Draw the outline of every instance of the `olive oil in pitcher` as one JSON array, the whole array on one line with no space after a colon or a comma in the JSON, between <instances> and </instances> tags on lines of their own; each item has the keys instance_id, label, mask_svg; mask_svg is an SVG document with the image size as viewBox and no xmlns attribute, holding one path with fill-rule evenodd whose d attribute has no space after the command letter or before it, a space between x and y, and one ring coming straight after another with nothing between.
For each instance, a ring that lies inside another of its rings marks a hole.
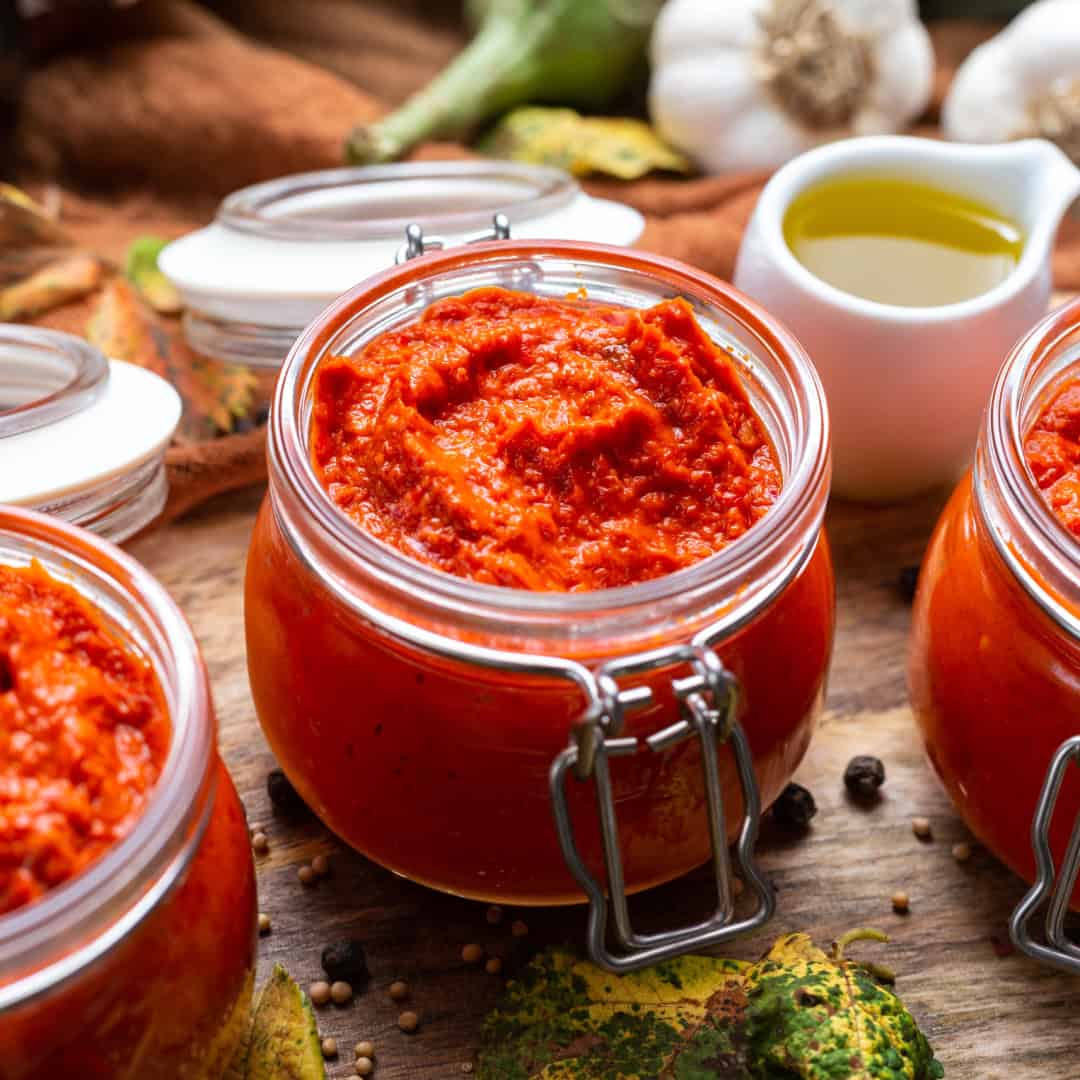
<instances>
[{"instance_id":1,"label":"olive oil in pitcher","mask_svg":"<svg viewBox=\"0 0 1080 1080\"><path fill-rule=\"evenodd\" d=\"M885 304L915 307L930 307L966 301L990 290L1011 274L1020 258L1025 238L1016 224L988 206L967 197L916 182L871 176L833 179L807 189L793 201L783 220L785 240L795 256L809 271L832 286L859 297Z\"/></svg>"}]
</instances>

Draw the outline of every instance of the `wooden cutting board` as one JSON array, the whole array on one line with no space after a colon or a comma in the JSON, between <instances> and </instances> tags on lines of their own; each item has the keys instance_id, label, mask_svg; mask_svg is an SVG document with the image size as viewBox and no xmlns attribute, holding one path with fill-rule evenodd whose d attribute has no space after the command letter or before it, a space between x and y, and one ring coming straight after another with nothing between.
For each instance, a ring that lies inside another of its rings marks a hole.
<instances>
[{"instance_id":1,"label":"wooden cutting board","mask_svg":"<svg viewBox=\"0 0 1080 1080\"><path fill-rule=\"evenodd\" d=\"M815 795L820 811L804 837L765 829L761 860L778 889L778 913L768 931L733 945L728 954L752 959L780 932L805 929L822 943L855 926L877 926L893 935L892 946L863 945L861 955L884 960L897 970L900 992L923 1023L951 1080L1076 1080L1080 1075L1075 1019L1080 1012L1080 981L1037 966L1018 954L1004 955L1007 917L1024 890L1020 882L979 849L965 865L955 862L949 848L966 835L926 764L906 706L903 667L910 612L897 581L902 568L917 563L944 499L944 492L912 504L876 509L834 504L827 519L838 574L838 633L826 716L798 777ZM340 845L318 824L288 827L272 818L264 778L275 763L258 728L247 687L243 642L241 586L245 553L260 492L221 498L189 517L136 540L130 549L169 587L193 623L210 669L226 758L253 822L266 826L272 850L258 861L260 907L273 918L273 931L260 942L259 978L278 960L304 985L320 977L320 951L327 942L353 935L365 941L372 977L369 989L346 1007L319 1010L320 1028L347 1051L328 1068L332 1077L353 1076L351 1047L363 1037L376 1042L378 1079L453 1077L472 1058L482 1018L496 1000L503 980L461 962L461 946L475 941L503 959L510 974L544 943L583 941L582 909L509 912L501 926L487 925L484 906L443 896L395 877ZM841 777L846 761L856 753L877 754L887 765L886 797L869 812L846 803ZM708 880L699 873L635 901L642 916L690 917L708 900ZM391 980L409 981L412 1007L423 1016L419 1032L406 1036L395 1025L399 1008L385 994ZM330 854L333 874L311 889L300 885L295 870L318 853ZM912 815L926 815L933 822L933 842L917 841L909 827ZM892 913L890 895L902 887L912 898L908 917ZM514 917L528 922L528 937L510 936ZM386 806L385 828L394 829L394 805Z\"/></svg>"}]
</instances>

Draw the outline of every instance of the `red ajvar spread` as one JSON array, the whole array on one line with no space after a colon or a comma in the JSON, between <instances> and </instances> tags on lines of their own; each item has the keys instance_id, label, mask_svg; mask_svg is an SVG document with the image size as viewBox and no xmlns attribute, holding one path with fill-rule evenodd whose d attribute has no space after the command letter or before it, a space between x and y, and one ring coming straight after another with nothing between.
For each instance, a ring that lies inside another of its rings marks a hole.
<instances>
[{"instance_id":1,"label":"red ajvar spread","mask_svg":"<svg viewBox=\"0 0 1080 1080\"><path fill-rule=\"evenodd\" d=\"M18 568L0 565L0 915L27 904L80 872L130 831L157 779L168 748L170 728L162 692L149 662L118 640L103 623L100 615L71 587L54 579L40 565Z\"/></svg>"},{"instance_id":2,"label":"red ajvar spread","mask_svg":"<svg viewBox=\"0 0 1080 1080\"><path fill-rule=\"evenodd\" d=\"M1080 539L1080 371L1076 371L1051 398L1028 435L1025 444L1026 458L1046 502L1069 531Z\"/></svg>"},{"instance_id":3,"label":"red ajvar spread","mask_svg":"<svg viewBox=\"0 0 1080 1080\"><path fill-rule=\"evenodd\" d=\"M315 380L312 452L315 467L335 504L368 533L427 565L480 582L533 590L572 591L616 587L668 574L712 554L744 533L769 510L781 487L781 471L766 430L749 403L731 359L699 326L687 301L674 299L640 310L484 288L433 304L417 322L377 337L353 357L332 357L322 364Z\"/></svg>"}]
</instances>

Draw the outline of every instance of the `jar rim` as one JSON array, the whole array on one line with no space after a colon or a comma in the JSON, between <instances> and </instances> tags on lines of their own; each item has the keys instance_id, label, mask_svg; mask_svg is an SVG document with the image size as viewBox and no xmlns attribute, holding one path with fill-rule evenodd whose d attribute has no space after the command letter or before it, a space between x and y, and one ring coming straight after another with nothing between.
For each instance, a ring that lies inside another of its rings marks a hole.
<instances>
[{"instance_id":1,"label":"jar rim","mask_svg":"<svg viewBox=\"0 0 1080 1080\"><path fill-rule=\"evenodd\" d=\"M307 521L355 566L375 567L381 584L395 586L454 612L473 604L492 619L516 617L537 622L557 616L588 616L617 609L647 610L658 602L678 595L695 596L712 584L751 573L768 557L775 559L806 547L793 541L809 532L815 540L822 518L829 474L828 421L823 389L805 350L781 324L725 282L675 260L630 249L581 242L509 240L472 245L424 255L363 282L326 309L293 346L283 366L271 410L269 448L272 497L283 488L298 499ZM311 461L303 408L313 374L340 330L382 296L459 269L495 271L514 265L533 264L550 257L589 269L602 267L661 282L672 295L686 295L702 304L709 304L739 325L784 373L794 398L799 444L778 498L760 524L709 557L668 575L617 588L572 593L531 591L475 582L423 564L367 534L337 507L318 479ZM727 604L738 607L737 596L727 596Z\"/></svg>"},{"instance_id":2,"label":"jar rim","mask_svg":"<svg viewBox=\"0 0 1080 1080\"><path fill-rule=\"evenodd\" d=\"M0 358L11 356L12 364L0 362L0 395L34 396L5 407L0 397L0 440L55 423L87 408L105 392L111 372L104 354L89 343L70 334L41 328L15 325L0 325Z\"/></svg>"},{"instance_id":3,"label":"jar rim","mask_svg":"<svg viewBox=\"0 0 1080 1080\"><path fill-rule=\"evenodd\" d=\"M1080 362L1080 297L1049 313L1016 345L999 372L992 391L975 466L976 486L985 518L990 512L983 500L987 479L1001 496L1007 528L991 530L995 543L1007 566L1046 613L1075 638L1080 639L1080 544L1066 531L1039 491L1025 455L1025 440L1034 417L1033 410L1045 403L1045 395L1063 371Z\"/></svg>"},{"instance_id":4,"label":"jar rim","mask_svg":"<svg viewBox=\"0 0 1080 1080\"><path fill-rule=\"evenodd\" d=\"M87 868L32 903L0 917L0 1012L51 990L118 945L167 896L190 862L213 803L214 775L211 766L216 742L207 678L194 635L179 608L162 585L135 560L102 538L36 511L0 505L0 552L9 544L24 557L61 563L58 575L100 611L104 594L139 625L118 628L151 661L167 701L171 731L169 748L154 789L131 831Z\"/></svg>"}]
</instances>

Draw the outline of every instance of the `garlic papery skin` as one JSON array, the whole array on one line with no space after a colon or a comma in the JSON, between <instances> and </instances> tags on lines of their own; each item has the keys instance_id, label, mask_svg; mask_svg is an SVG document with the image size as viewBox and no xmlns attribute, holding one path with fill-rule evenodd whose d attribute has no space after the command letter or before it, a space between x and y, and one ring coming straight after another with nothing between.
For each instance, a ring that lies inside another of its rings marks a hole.
<instances>
[{"instance_id":1,"label":"garlic papery skin","mask_svg":"<svg viewBox=\"0 0 1080 1080\"><path fill-rule=\"evenodd\" d=\"M1042 136L1056 143L1075 163L1080 164L1080 0L1037 0L994 37L974 50L959 68L943 105L942 120L946 136L954 141L987 143Z\"/></svg>"},{"instance_id":2,"label":"garlic papery skin","mask_svg":"<svg viewBox=\"0 0 1080 1080\"><path fill-rule=\"evenodd\" d=\"M927 107L932 89L933 53L929 35L918 18L914 0L668 0L656 21L651 42L652 77L648 94L651 118L659 133L708 172L775 167L811 147L848 135L901 131Z\"/></svg>"}]
</instances>

